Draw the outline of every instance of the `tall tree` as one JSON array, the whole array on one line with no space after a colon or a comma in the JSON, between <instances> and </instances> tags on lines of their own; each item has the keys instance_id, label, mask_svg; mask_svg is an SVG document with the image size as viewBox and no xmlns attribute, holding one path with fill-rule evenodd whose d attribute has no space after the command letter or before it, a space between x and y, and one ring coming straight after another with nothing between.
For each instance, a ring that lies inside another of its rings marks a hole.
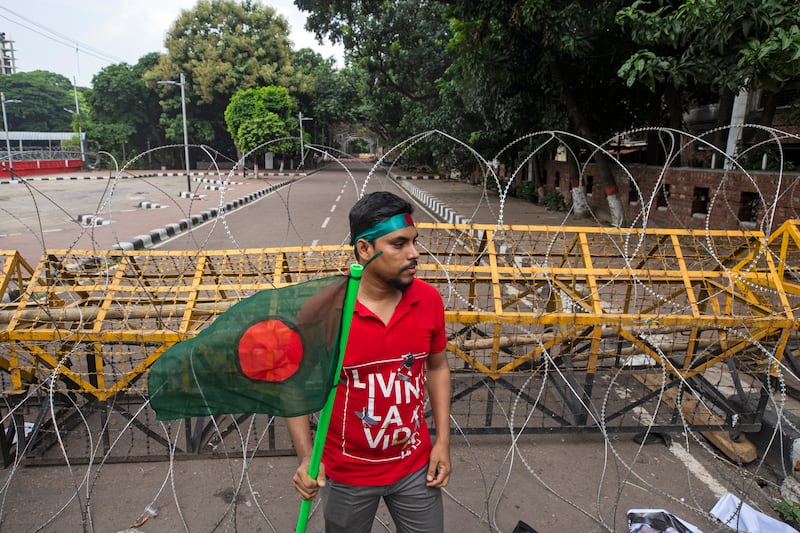
<instances>
[{"instance_id":1,"label":"tall tree","mask_svg":"<svg viewBox=\"0 0 800 533\"><path fill-rule=\"evenodd\" d=\"M303 48L292 53L292 72L291 79L287 87L298 103L300 110L309 115L313 110L317 87L317 78L329 78L336 67L332 58L325 59L319 54L309 48Z\"/></svg>"},{"instance_id":2,"label":"tall tree","mask_svg":"<svg viewBox=\"0 0 800 533\"><path fill-rule=\"evenodd\" d=\"M251 0L199 0L193 9L183 11L167 33L165 44L167 52L145 77L152 87L160 80L177 80L181 72L185 75L185 96L190 134L190 143L207 143L220 149L233 151L233 144L223 119L224 111L232 95L242 89L272 85L288 86L291 79L291 44L288 37L289 29L285 18L276 14L274 9ZM181 115L180 92L174 87L161 87L164 110L162 121L168 128L168 136L175 141L182 140L180 125Z\"/></svg>"},{"instance_id":3,"label":"tall tree","mask_svg":"<svg viewBox=\"0 0 800 533\"><path fill-rule=\"evenodd\" d=\"M291 96L297 103L296 111L313 120L313 125L308 129L320 135L311 135L311 139L315 142L323 142L326 138L325 133L331 131L331 125L339 120L339 115L343 113L345 109L359 106L357 99L349 100L345 99L337 100L332 106L342 110L329 114L329 98L332 94L336 94L339 82L334 59L330 58L325 59L319 54L308 48L303 48L293 53L292 60L293 72L291 81L288 88Z\"/></svg>"},{"instance_id":4,"label":"tall tree","mask_svg":"<svg viewBox=\"0 0 800 533\"><path fill-rule=\"evenodd\" d=\"M707 103L708 93L719 101L718 126L728 125L734 95L744 88L752 91L761 90L764 104L759 123L767 126L771 125L775 110L775 95L788 84L800 79L800 10L794 0L730 0L726 2L707 0L667 0L649 1L637 0L617 13L617 21L641 48L632 54L621 67L619 72L629 86L640 84L660 93L665 87L674 98L685 98L695 102ZM671 109L671 125L680 127L680 115L686 106L676 102ZM720 134L714 141L718 148L724 149L725 138Z\"/></svg>"},{"instance_id":5,"label":"tall tree","mask_svg":"<svg viewBox=\"0 0 800 533\"><path fill-rule=\"evenodd\" d=\"M623 59L631 54L631 42L614 24L614 15L625 4L624 0L521 0L500 3L487 0L452 0L450 13L456 21L458 31L452 42L453 66L451 72L457 85L471 92L483 107L485 116L509 117L502 125L510 136L530 129L561 127L566 123L569 129L594 142L600 142L640 121L652 98L643 92L627 90L616 72ZM596 155L598 174L604 183L613 225L622 224L622 208L613 174L605 157ZM573 197L581 192L581 188L573 186ZM581 147L575 146L573 152L577 154ZM471 102L466 93L462 100ZM542 118L552 122L543 124Z\"/></svg>"},{"instance_id":6,"label":"tall tree","mask_svg":"<svg viewBox=\"0 0 800 533\"><path fill-rule=\"evenodd\" d=\"M234 95L225 111L224 117L230 134L239 150L240 155L250 153L254 156L262 155L267 151L284 154L293 149L296 143L284 140L264 146L266 142L282 139L300 127L295 128L296 121L292 117L293 102L286 88L273 86L252 88L241 91Z\"/></svg>"},{"instance_id":7,"label":"tall tree","mask_svg":"<svg viewBox=\"0 0 800 533\"><path fill-rule=\"evenodd\" d=\"M121 161L163 144L164 139L158 124L161 109L158 94L154 88L146 85L143 78L144 74L158 63L159 53L154 52L144 56L133 66L123 63L107 66L94 75L92 82L93 90L88 94L87 101L92 111L87 118L85 128L89 137L96 141L104 150L113 154ZM143 159L141 164L160 165L163 161L164 154L156 154L155 160L150 157Z\"/></svg>"},{"instance_id":8,"label":"tall tree","mask_svg":"<svg viewBox=\"0 0 800 533\"><path fill-rule=\"evenodd\" d=\"M450 62L445 49L450 37L450 26L444 17L445 7L443 3L429 0L407 0L385 1L363 0L355 2L340 0L296 0L295 4L301 9L311 12L307 20L306 28L330 39L344 44L352 68L362 70L365 77L361 90L362 100L359 112L369 128L390 141L403 139L429 127L431 115L440 105L438 83Z\"/></svg>"},{"instance_id":9,"label":"tall tree","mask_svg":"<svg viewBox=\"0 0 800 533\"><path fill-rule=\"evenodd\" d=\"M339 70L321 74L315 78L314 85L313 114L317 136L317 142L332 147L334 143L332 136L333 130L337 125L345 124L350 125L367 124L372 113L368 112L368 106L364 94L367 83L367 73L357 65L351 64Z\"/></svg>"},{"instance_id":10,"label":"tall tree","mask_svg":"<svg viewBox=\"0 0 800 533\"><path fill-rule=\"evenodd\" d=\"M22 100L6 106L7 121L10 130L27 131L71 131L70 122L70 113L64 109L74 109L74 88L70 80L63 75L41 70L27 72L21 72L0 76L0 89L8 100Z\"/></svg>"}]
</instances>

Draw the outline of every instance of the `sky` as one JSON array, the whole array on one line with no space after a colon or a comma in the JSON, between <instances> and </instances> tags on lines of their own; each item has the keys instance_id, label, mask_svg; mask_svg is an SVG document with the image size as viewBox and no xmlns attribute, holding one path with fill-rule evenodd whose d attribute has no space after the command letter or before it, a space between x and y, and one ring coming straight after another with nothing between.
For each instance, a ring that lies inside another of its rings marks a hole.
<instances>
[{"instance_id":1,"label":"sky","mask_svg":"<svg viewBox=\"0 0 800 533\"><path fill-rule=\"evenodd\" d=\"M7 39L14 41L17 72L44 70L59 73L83 87L90 87L92 76L105 66L123 62L133 65L144 55L150 52L167 52L163 45L167 31L183 10L193 9L198 0L0 0L0 32L5 32ZM312 48L324 57L336 57L338 67L343 66L341 45L319 44L311 33L304 30L306 14L298 10L291 0L260 0L262 4L272 7L289 22L290 37L295 49Z\"/></svg>"}]
</instances>

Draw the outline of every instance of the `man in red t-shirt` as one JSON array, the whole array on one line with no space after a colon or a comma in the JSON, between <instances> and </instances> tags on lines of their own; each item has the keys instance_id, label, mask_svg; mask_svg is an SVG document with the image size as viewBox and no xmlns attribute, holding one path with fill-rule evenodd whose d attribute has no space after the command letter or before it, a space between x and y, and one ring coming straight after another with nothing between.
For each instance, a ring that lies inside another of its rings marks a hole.
<instances>
[{"instance_id":1,"label":"man in red t-shirt","mask_svg":"<svg viewBox=\"0 0 800 533\"><path fill-rule=\"evenodd\" d=\"M351 238L357 260L364 268L319 474L315 481L307 473L313 443L308 416L286 419L300 464L293 478L295 488L305 500L313 498L322 486L326 533L369 533L381 498L385 501L399 533L442 533L443 521L441 487L448 485L451 469L449 447L450 373L445 351L446 342L443 302L435 288L415 276L419 253L416 248L417 231L411 218L413 206L398 196L384 191L365 195L350 210ZM426 386L435 425L435 441L431 442L424 414Z\"/></svg>"}]
</instances>

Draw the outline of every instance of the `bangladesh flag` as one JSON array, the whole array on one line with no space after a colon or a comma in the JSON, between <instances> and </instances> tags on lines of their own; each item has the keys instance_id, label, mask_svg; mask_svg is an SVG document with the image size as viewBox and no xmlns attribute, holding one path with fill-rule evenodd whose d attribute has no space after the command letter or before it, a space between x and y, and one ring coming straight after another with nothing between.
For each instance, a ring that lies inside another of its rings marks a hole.
<instances>
[{"instance_id":1,"label":"bangladesh flag","mask_svg":"<svg viewBox=\"0 0 800 533\"><path fill-rule=\"evenodd\" d=\"M259 292L237 303L193 338L179 343L166 350L151 367L148 380L150 402L159 420L163 420L220 414L261 413L290 417L319 411L325 403L336 378L342 322L342 307L347 284L347 276L334 276Z\"/></svg>"}]
</instances>

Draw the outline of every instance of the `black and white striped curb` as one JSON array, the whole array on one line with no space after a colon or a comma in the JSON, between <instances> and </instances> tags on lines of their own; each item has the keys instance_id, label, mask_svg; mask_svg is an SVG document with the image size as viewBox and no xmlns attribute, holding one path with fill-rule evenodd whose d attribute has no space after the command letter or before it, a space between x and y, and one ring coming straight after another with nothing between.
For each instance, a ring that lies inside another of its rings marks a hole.
<instances>
[{"instance_id":1,"label":"black and white striped curb","mask_svg":"<svg viewBox=\"0 0 800 533\"><path fill-rule=\"evenodd\" d=\"M227 186L237 185L241 185L245 182L237 181L232 181L224 179L195 178L193 178L192 181L207 184Z\"/></svg>"},{"instance_id":2,"label":"black and white striped curb","mask_svg":"<svg viewBox=\"0 0 800 533\"><path fill-rule=\"evenodd\" d=\"M82 215L78 215L76 218L79 223L85 226L99 226L108 225L114 222L95 215L89 214L84 214Z\"/></svg>"},{"instance_id":3,"label":"black and white striped curb","mask_svg":"<svg viewBox=\"0 0 800 533\"><path fill-rule=\"evenodd\" d=\"M135 237L132 240L118 243L110 248L116 250L139 250L148 248L175 236L187 230L249 203L293 183L296 179L291 179L267 187L261 190L220 206L215 207L163 227Z\"/></svg>"},{"instance_id":4,"label":"black and white striped curb","mask_svg":"<svg viewBox=\"0 0 800 533\"><path fill-rule=\"evenodd\" d=\"M150 175L132 175L112 176L100 175L92 176L87 175L83 176L43 176L21 177L10 180L0 180L0 184L11 183L21 183L33 181L67 181L90 180L122 179L131 179L147 177L153 177Z\"/></svg>"},{"instance_id":5,"label":"black and white striped curb","mask_svg":"<svg viewBox=\"0 0 800 533\"><path fill-rule=\"evenodd\" d=\"M429 209L441 220L450 224L467 225L471 224L471 219L460 215L429 193L425 192L415 185L405 181L401 181L400 186ZM495 246L497 253L504 254L513 253L513 248L502 243L502 239L498 239L497 233L495 235ZM486 232L481 229L471 229L464 232L473 238L478 240L482 240Z\"/></svg>"},{"instance_id":6,"label":"black and white striped curb","mask_svg":"<svg viewBox=\"0 0 800 533\"><path fill-rule=\"evenodd\" d=\"M440 201L432 195L422 190L418 187L405 181L401 181L401 186L415 198L422 203L438 217L442 221L452 224L469 224L471 220L458 214L452 209Z\"/></svg>"},{"instance_id":7,"label":"black and white striped curb","mask_svg":"<svg viewBox=\"0 0 800 533\"><path fill-rule=\"evenodd\" d=\"M31 181L67 181L90 180L123 179L131 179L161 177L186 177L186 172L155 172L151 173L131 175L129 174L119 175L92 175L70 176L41 176L19 177L11 179L0 179L0 185L7 184L18 184ZM210 172L202 173L190 173L190 176L196 176L191 181L198 181L203 180L202 176L212 176L216 177L216 182L228 184L242 182L231 182L225 179L226 174L221 174ZM259 173L257 177L291 177L298 178L307 176L306 172L299 173Z\"/></svg>"},{"instance_id":8,"label":"black and white striped curb","mask_svg":"<svg viewBox=\"0 0 800 533\"><path fill-rule=\"evenodd\" d=\"M157 209L164 208L168 207L168 206L148 201L141 201L138 206L138 207L148 209Z\"/></svg>"},{"instance_id":9,"label":"black and white striped curb","mask_svg":"<svg viewBox=\"0 0 800 533\"><path fill-rule=\"evenodd\" d=\"M438 175L394 175L395 180L439 180L442 178Z\"/></svg>"}]
</instances>

